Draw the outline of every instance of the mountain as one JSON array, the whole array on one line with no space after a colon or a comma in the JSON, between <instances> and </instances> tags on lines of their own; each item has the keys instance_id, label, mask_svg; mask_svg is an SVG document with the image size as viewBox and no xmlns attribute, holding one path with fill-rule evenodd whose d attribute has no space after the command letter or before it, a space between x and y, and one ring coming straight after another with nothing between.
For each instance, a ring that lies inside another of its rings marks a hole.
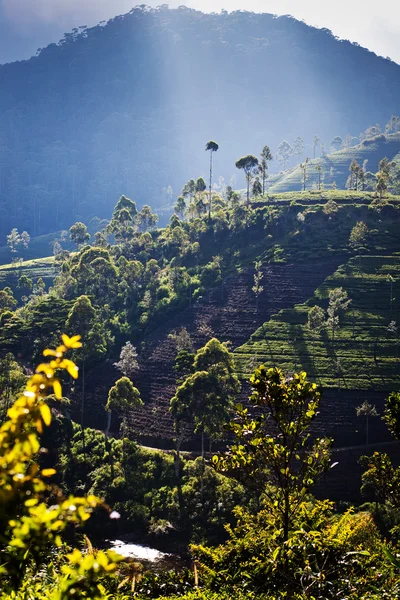
<instances>
[{"instance_id":1,"label":"mountain","mask_svg":"<svg viewBox=\"0 0 400 600\"><path fill-rule=\"evenodd\" d=\"M57 44L51 44L30 60L0 66L0 243L12 227L27 229L32 237L69 227L76 220L88 221L94 216L109 218L116 199L123 193L140 203L151 203L154 208L169 207L189 175L207 175L208 160L203 148L209 139L216 139L221 147L215 158L215 174L228 180L237 173L233 162L247 152L258 154L265 143L275 150L280 141L302 136L309 148L315 133L328 145L333 136L350 134L355 136L377 121L384 124L397 109L400 101L400 66L349 42L337 39L327 29L316 29L292 18L238 11L232 13L206 14L183 7L172 11L163 6L153 10L142 6L103 25L75 30Z\"/></svg>"}]
</instances>

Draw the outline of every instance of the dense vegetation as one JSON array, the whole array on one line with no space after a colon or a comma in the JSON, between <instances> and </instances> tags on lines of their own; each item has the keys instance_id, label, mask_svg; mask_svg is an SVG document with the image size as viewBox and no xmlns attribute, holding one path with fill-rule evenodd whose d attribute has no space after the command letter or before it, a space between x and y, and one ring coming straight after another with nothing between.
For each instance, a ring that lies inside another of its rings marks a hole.
<instances>
[{"instance_id":1,"label":"dense vegetation","mask_svg":"<svg viewBox=\"0 0 400 600\"><path fill-rule=\"evenodd\" d=\"M116 195L123 193L157 209L170 205L189 173L209 173L201 150L205 139L217 139L222 147L216 158L217 172L228 184L236 173L233 162L244 152L258 152L267 131L273 156L286 168L323 152L329 153L332 140L349 135L350 141L378 121L383 129L399 105L399 66L347 41L338 40L326 29L318 30L292 18L238 11L206 14L183 7L173 10L140 6L123 16L89 29L83 26L65 35L59 44L51 44L30 60L0 66L0 241L12 228L25 229L33 236L69 228L75 221L108 218ZM275 159L272 171L280 170ZM288 155L288 148L294 148L294 156Z\"/></svg>"}]
</instances>

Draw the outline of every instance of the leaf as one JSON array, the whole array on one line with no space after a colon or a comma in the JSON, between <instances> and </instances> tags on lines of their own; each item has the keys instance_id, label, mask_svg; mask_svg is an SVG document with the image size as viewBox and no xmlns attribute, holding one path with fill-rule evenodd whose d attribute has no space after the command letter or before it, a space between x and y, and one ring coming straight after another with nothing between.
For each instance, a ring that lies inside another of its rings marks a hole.
<instances>
[{"instance_id":1,"label":"leaf","mask_svg":"<svg viewBox=\"0 0 400 600\"><path fill-rule=\"evenodd\" d=\"M51 411L49 407L46 403L44 403L40 405L40 411L42 419L46 426L49 426L51 423L51 419L52 419L51 415Z\"/></svg>"},{"instance_id":2,"label":"leaf","mask_svg":"<svg viewBox=\"0 0 400 600\"><path fill-rule=\"evenodd\" d=\"M62 398L62 388L60 383L58 380L54 380L53 383L53 385L54 393L57 399L61 400Z\"/></svg>"},{"instance_id":3,"label":"leaf","mask_svg":"<svg viewBox=\"0 0 400 600\"><path fill-rule=\"evenodd\" d=\"M56 474L56 470L52 468L47 468L49 469L43 469L42 472L42 476L45 477L50 477Z\"/></svg>"}]
</instances>

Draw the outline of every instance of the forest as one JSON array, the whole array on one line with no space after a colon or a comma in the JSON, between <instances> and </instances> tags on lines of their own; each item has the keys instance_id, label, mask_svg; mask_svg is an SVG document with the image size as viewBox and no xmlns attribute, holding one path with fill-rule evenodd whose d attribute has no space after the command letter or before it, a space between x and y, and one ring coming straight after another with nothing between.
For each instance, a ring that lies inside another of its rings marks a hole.
<instances>
[{"instance_id":1,"label":"forest","mask_svg":"<svg viewBox=\"0 0 400 600\"><path fill-rule=\"evenodd\" d=\"M134 599L185 600L394 600L400 598L400 179L399 65L293 18L239 11L207 14L183 7L172 10L163 5L154 10L144 6L90 29L82 25L29 60L0 66L0 317L0 600Z\"/></svg>"}]
</instances>

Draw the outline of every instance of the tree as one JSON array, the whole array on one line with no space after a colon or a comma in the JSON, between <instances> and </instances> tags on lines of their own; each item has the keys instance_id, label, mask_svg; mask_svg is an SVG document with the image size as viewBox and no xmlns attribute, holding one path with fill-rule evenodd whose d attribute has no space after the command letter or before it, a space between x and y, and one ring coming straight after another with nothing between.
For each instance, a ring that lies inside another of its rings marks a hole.
<instances>
[{"instance_id":1,"label":"tree","mask_svg":"<svg viewBox=\"0 0 400 600\"><path fill-rule=\"evenodd\" d=\"M121 377L110 390L108 396L106 407L106 410L109 411L109 418L107 426L107 434L109 431L112 411L115 411L122 419L122 435L124 439L126 436L127 413L134 408L138 408L143 405L143 401L141 399L139 390L136 388L128 377Z\"/></svg>"},{"instance_id":2,"label":"tree","mask_svg":"<svg viewBox=\"0 0 400 600\"><path fill-rule=\"evenodd\" d=\"M292 152L295 156L299 156L303 155L305 148L305 146L304 141L302 137L297 137L294 142Z\"/></svg>"},{"instance_id":3,"label":"tree","mask_svg":"<svg viewBox=\"0 0 400 600\"><path fill-rule=\"evenodd\" d=\"M226 345L213 338L202 348L196 353L193 365L193 374L189 375L183 383L177 388L175 396L171 399L170 410L174 418L178 433L182 423L193 424L195 433L200 432L202 436L202 454L204 458L204 434L208 436L210 440L220 438L222 425L228 420L233 401L240 388L239 381L235 373L235 367L233 358Z\"/></svg>"},{"instance_id":4,"label":"tree","mask_svg":"<svg viewBox=\"0 0 400 600\"><path fill-rule=\"evenodd\" d=\"M140 232L146 232L150 229L154 228L157 223L159 219L158 215L153 213L150 206L144 205L140 211L135 218L135 222Z\"/></svg>"},{"instance_id":5,"label":"tree","mask_svg":"<svg viewBox=\"0 0 400 600\"><path fill-rule=\"evenodd\" d=\"M354 189L357 190L358 188L358 180L361 167L360 166L358 162L354 159L352 161L349 169L351 174L350 187L350 189Z\"/></svg>"},{"instance_id":6,"label":"tree","mask_svg":"<svg viewBox=\"0 0 400 600\"><path fill-rule=\"evenodd\" d=\"M24 290L31 292L33 288L33 283L32 279L25 275L21 275L21 276L18 280L17 288Z\"/></svg>"},{"instance_id":7,"label":"tree","mask_svg":"<svg viewBox=\"0 0 400 600\"><path fill-rule=\"evenodd\" d=\"M333 138L330 144L330 148L332 152L342 149L343 145L343 139L339 136L337 136Z\"/></svg>"},{"instance_id":8,"label":"tree","mask_svg":"<svg viewBox=\"0 0 400 600\"><path fill-rule=\"evenodd\" d=\"M315 334L319 333L325 324L325 312L322 308L317 305L311 308L308 314L308 326L313 338L312 349L313 359L313 363L315 360L315 353L314 349L315 343Z\"/></svg>"},{"instance_id":9,"label":"tree","mask_svg":"<svg viewBox=\"0 0 400 600\"><path fill-rule=\"evenodd\" d=\"M384 411L383 420L386 424L389 430L395 439L400 440L400 392L392 392L386 401Z\"/></svg>"},{"instance_id":10,"label":"tree","mask_svg":"<svg viewBox=\"0 0 400 600\"><path fill-rule=\"evenodd\" d=\"M86 225L81 222L77 222L69 228L70 237L71 241L75 243L78 248L86 243L90 240L90 234L88 233Z\"/></svg>"},{"instance_id":11,"label":"tree","mask_svg":"<svg viewBox=\"0 0 400 600\"><path fill-rule=\"evenodd\" d=\"M356 411L357 417L366 417L366 446L369 442L369 417L375 417L379 416L375 406L371 405L366 399L361 406L356 407Z\"/></svg>"},{"instance_id":12,"label":"tree","mask_svg":"<svg viewBox=\"0 0 400 600\"><path fill-rule=\"evenodd\" d=\"M326 439L317 439L311 445L308 431L317 414L321 399L321 394L316 385L307 381L306 373L302 372L286 378L280 369L269 369L264 365L257 368L250 381L253 391L250 402L258 417L252 417L249 409L239 405L235 407L235 419L229 427L235 437L235 442L225 456L212 458L218 470L235 477L268 499L268 509L275 516L276 530L282 542L282 552L287 553L285 544L289 537L289 533L297 513L309 490L329 467L330 459L330 441Z\"/></svg>"},{"instance_id":13,"label":"tree","mask_svg":"<svg viewBox=\"0 0 400 600\"><path fill-rule=\"evenodd\" d=\"M318 145L319 145L321 140L320 139L317 135L314 135L313 138L313 157L315 160L316 156L316 149Z\"/></svg>"},{"instance_id":14,"label":"tree","mask_svg":"<svg viewBox=\"0 0 400 600\"><path fill-rule=\"evenodd\" d=\"M281 163L283 170L286 171L287 166L289 159L293 152L293 150L289 143L285 140L283 140L279 145L277 150L276 155L277 160Z\"/></svg>"},{"instance_id":15,"label":"tree","mask_svg":"<svg viewBox=\"0 0 400 600\"><path fill-rule=\"evenodd\" d=\"M7 244L10 249L12 254L14 255L18 252L17 248L22 245L26 249L28 248L30 241L30 236L27 231L23 231L20 235L17 228L13 228L10 233L7 237Z\"/></svg>"},{"instance_id":16,"label":"tree","mask_svg":"<svg viewBox=\"0 0 400 600\"><path fill-rule=\"evenodd\" d=\"M195 188L196 193L201 193L205 191L207 187L206 184L206 183L203 177L199 177L196 181Z\"/></svg>"},{"instance_id":17,"label":"tree","mask_svg":"<svg viewBox=\"0 0 400 600\"><path fill-rule=\"evenodd\" d=\"M259 177L256 177L253 183L252 191L253 197L257 197L261 195L263 192L261 183L259 179Z\"/></svg>"},{"instance_id":18,"label":"tree","mask_svg":"<svg viewBox=\"0 0 400 600\"><path fill-rule=\"evenodd\" d=\"M96 312L88 296L83 295L76 300L68 316L66 324L70 331L79 331L84 343L86 344L85 348L82 352L82 384L81 407L81 428L83 448L85 454L84 414L85 406L85 362L89 347L88 340L88 335L94 321L96 314Z\"/></svg>"},{"instance_id":19,"label":"tree","mask_svg":"<svg viewBox=\"0 0 400 600\"><path fill-rule=\"evenodd\" d=\"M180 195L177 199L174 209L176 214L183 218L185 213L186 207L186 202L184 197Z\"/></svg>"},{"instance_id":20,"label":"tree","mask_svg":"<svg viewBox=\"0 0 400 600\"><path fill-rule=\"evenodd\" d=\"M4 313L8 311L12 311L18 304L14 297L12 290L8 287L7 287L0 291L0 314Z\"/></svg>"},{"instance_id":21,"label":"tree","mask_svg":"<svg viewBox=\"0 0 400 600\"><path fill-rule=\"evenodd\" d=\"M303 191L307 190L306 189L307 173L308 160L309 161L308 157L307 157L304 163L300 164L300 169L302 170L303 184Z\"/></svg>"},{"instance_id":22,"label":"tree","mask_svg":"<svg viewBox=\"0 0 400 600\"><path fill-rule=\"evenodd\" d=\"M219 146L216 142L211 140L206 145L205 150L210 152L210 168L209 191L209 219L211 216L212 192L212 185L213 163L213 153L218 151L219 147Z\"/></svg>"},{"instance_id":23,"label":"tree","mask_svg":"<svg viewBox=\"0 0 400 600\"><path fill-rule=\"evenodd\" d=\"M345 312L348 308L351 302L346 291L342 287L329 290L329 303L327 311L328 315L327 325L331 329L332 335L332 346L334 345L334 341L335 331L339 328L340 324L340 315Z\"/></svg>"},{"instance_id":24,"label":"tree","mask_svg":"<svg viewBox=\"0 0 400 600\"><path fill-rule=\"evenodd\" d=\"M321 191L321 176L322 168L321 164L318 164L316 167L316 168L318 175L318 190Z\"/></svg>"},{"instance_id":25,"label":"tree","mask_svg":"<svg viewBox=\"0 0 400 600\"><path fill-rule=\"evenodd\" d=\"M139 370L138 355L136 348L130 341L127 341L125 345L122 348L120 354L119 361L114 363L114 366L130 379L132 379L135 373Z\"/></svg>"},{"instance_id":26,"label":"tree","mask_svg":"<svg viewBox=\"0 0 400 600\"><path fill-rule=\"evenodd\" d=\"M269 167L268 166L269 162L273 159L272 154L269 147L265 145L261 153L261 159L259 165L259 171L261 175L262 181L262 195L265 196L265 186L268 176L268 171Z\"/></svg>"},{"instance_id":27,"label":"tree","mask_svg":"<svg viewBox=\"0 0 400 600\"><path fill-rule=\"evenodd\" d=\"M264 289L262 285L261 286L261 282L263 278L262 266L262 262L260 261L256 261L255 263L254 284L252 288L252 290L256 297L256 309L258 313L259 305L259 298Z\"/></svg>"},{"instance_id":28,"label":"tree","mask_svg":"<svg viewBox=\"0 0 400 600\"><path fill-rule=\"evenodd\" d=\"M351 231L349 240L349 244L355 251L359 253L359 266L361 272L361 249L365 246L367 239L369 231L367 226L364 222L360 221L356 223L356 224Z\"/></svg>"},{"instance_id":29,"label":"tree","mask_svg":"<svg viewBox=\"0 0 400 600\"><path fill-rule=\"evenodd\" d=\"M258 159L253 155L247 155L242 157L236 161L235 165L239 170L243 170L245 174L247 185L247 205L251 204L250 203L250 184L251 178L255 171L258 165Z\"/></svg>"}]
</instances>

